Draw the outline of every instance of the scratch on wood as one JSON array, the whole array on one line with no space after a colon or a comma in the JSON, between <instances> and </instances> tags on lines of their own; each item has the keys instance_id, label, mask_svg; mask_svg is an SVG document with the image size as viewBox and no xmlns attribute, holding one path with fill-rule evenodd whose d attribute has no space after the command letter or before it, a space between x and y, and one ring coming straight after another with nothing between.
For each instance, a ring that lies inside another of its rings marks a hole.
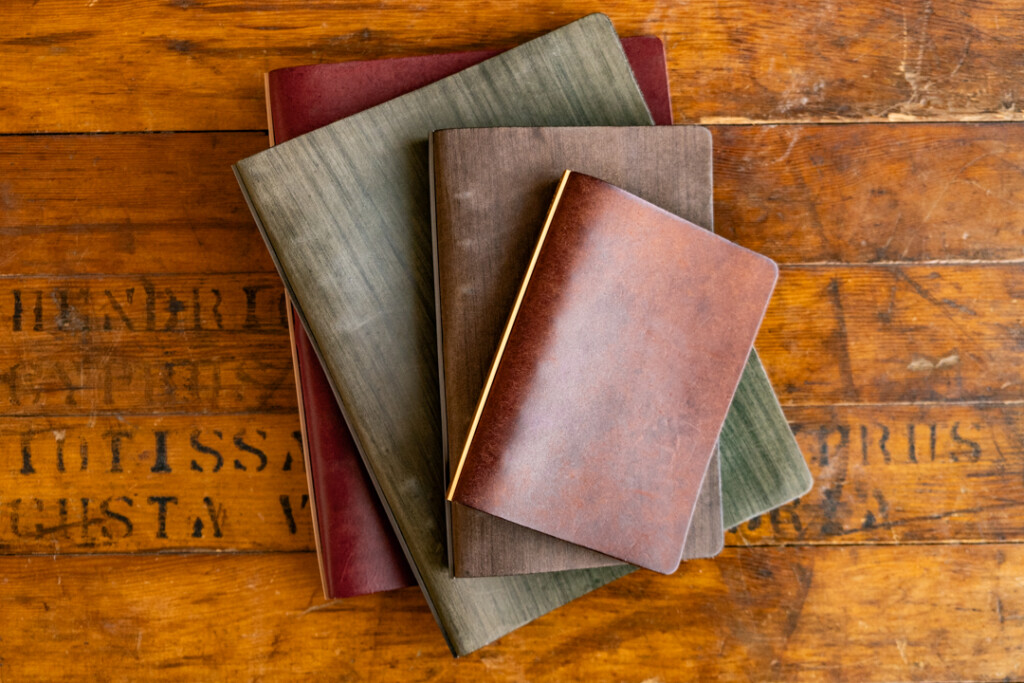
<instances>
[{"instance_id":1,"label":"scratch on wood","mask_svg":"<svg viewBox=\"0 0 1024 683\"><path fill-rule=\"evenodd\" d=\"M907 641L902 639L897 639L895 642L898 651L904 663L909 666L910 663L906 655L906 649Z\"/></svg>"},{"instance_id":2,"label":"scratch on wood","mask_svg":"<svg viewBox=\"0 0 1024 683\"><path fill-rule=\"evenodd\" d=\"M847 399L854 399L858 398L857 386L853 376L852 367L849 351L849 341L840 288L840 282L838 278L832 278L827 286L827 290L835 312L838 325L834 334L836 349L839 355L840 371L844 388L844 394Z\"/></svg>"},{"instance_id":3,"label":"scratch on wood","mask_svg":"<svg viewBox=\"0 0 1024 683\"><path fill-rule=\"evenodd\" d=\"M332 601L321 604L310 606L303 611L299 616L304 616L311 613L335 607L337 601Z\"/></svg>"},{"instance_id":4,"label":"scratch on wood","mask_svg":"<svg viewBox=\"0 0 1024 683\"><path fill-rule=\"evenodd\" d=\"M959 354L955 352L940 359L935 363L925 358L916 358L908 364L907 369L914 372L930 372L944 368L955 366L960 362Z\"/></svg>"}]
</instances>

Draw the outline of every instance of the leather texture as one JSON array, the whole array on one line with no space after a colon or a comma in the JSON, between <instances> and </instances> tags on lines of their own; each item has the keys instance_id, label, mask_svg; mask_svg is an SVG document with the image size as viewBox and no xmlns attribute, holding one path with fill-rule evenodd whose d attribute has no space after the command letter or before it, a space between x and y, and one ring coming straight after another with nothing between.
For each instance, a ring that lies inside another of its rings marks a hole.
<instances>
[{"instance_id":1,"label":"leather texture","mask_svg":"<svg viewBox=\"0 0 1024 683\"><path fill-rule=\"evenodd\" d=\"M415 581L352 442L352 438L306 332L294 313L293 352L296 358L303 428L311 471L311 497L319 541L320 563L326 598L341 598L413 585ZM267 75L268 101L274 139L279 143L408 93L500 53L496 49L376 60L310 65L272 71ZM656 36L623 37L623 48L651 114L657 124L672 124L672 115L663 44ZM567 549L562 541L541 538L531 558L518 554L520 565L535 571L554 571L618 563L583 549ZM504 564L498 571L474 573L478 575L511 573ZM552 552L565 560L551 562ZM581 555L587 559L581 562L573 556Z\"/></svg>"},{"instance_id":2,"label":"leather texture","mask_svg":"<svg viewBox=\"0 0 1024 683\"><path fill-rule=\"evenodd\" d=\"M501 354L454 490L455 501L654 571L672 574L679 566L697 497L720 431L779 272L772 260L733 244L612 185L579 173L569 173L551 214L550 223Z\"/></svg>"},{"instance_id":3,"label":"leather texture","mask_svg":"<svg viewBox=\"0 0 1024 683\"><path fill-rule=\"evenodd\" d=\"M606 179L706 229L712 226L712 145L708 130L694 126L479 128L436 131L431 137L435 291L443 399L445 454L453 477L492 360L525 273L551 201L553 191L567 166ZM524 573L606 560L606 556L456 503L451 510L451 555L454 575L466 577ZM712 458L684 551L684 560L715 556L723 549L723 495L717 454Z\"/></svg>"}]
</instances>

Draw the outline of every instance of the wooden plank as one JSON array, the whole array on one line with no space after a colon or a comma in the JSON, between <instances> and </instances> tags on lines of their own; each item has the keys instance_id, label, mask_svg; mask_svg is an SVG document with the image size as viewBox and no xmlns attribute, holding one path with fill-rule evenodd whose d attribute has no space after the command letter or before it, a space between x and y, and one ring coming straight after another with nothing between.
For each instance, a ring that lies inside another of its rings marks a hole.
<instances>
[{"instance_id":1,"label":"wooden plank","mask_svg":"<svg viewBox=\"0 0 1024 683\"><path fill-rule=\"evenodd\" d=\"M0 276L0 333L22 342L33 343L68 336L80 337L79 342L117 342L128 344L137 341L133 336L154 335L205 338L245 335L269 337L288 337L283 285L274 273L242 273L193 276L157 274L153 275L85 277L36 277Z\"/></svg>"},{"instance_id":2,"label":"wooden plank","mask_svg":"<svg viewBox=\"0 0 1024 683\"><path fill-rule=\"evenodd\" d=\"M996 260L1021 260L1024 195L1024 148L1017 124L844 125L840 126L714 126L716 221L725 236L783 263ZM228 168L230 164L267 146L261 133L204 133L176 135L26 136L6 137L0 157L11 172L4 177L0 231L6 248L0 253L0 272L26 274L184 273L271 272L272 264ZM58 191L55 177L74 188L73 192Z\"/></svg>"},{"instance_id":3,"label":"wooden plank","mask_svg":"<svg viewBox=\"0 0 1024 683\"><path fill-rule=\"evenodd\" d=\"M0 237L5 245L0 254L0 273L41 274L272 272L273 266L230 171L230 163L267 147L266 134L254 133L204 134L5 137L0 155L0 168L4 168L0 189Z\"/></svg>"},{"instance_id":4,"label":"wooden plank","mask_svg":"<svg viewBox=\"0 0 1024 683\"><path fill-rule=\"evenodd\" d=\"M944 265L818 266L784 268L755 346L784 405L839 403L883 403L917 401L1019 401L1024 369L1024 328L1020 325L1024 312L1024 264Z\"/></svg>"},{"instance_id":5,"label":"wooden plank","mask_svg":"<svg viewBox=\"0 0 1024 683\"><path fill-rule=\"evenodd\" d=\"M877 548L729 549L717 560L690 563L671 578L641 571L581 598L459 661L452 660L418 590L410 589L324 604L312 553L211 556L61 557L0 557L0 609L5 627L0 644L0 672L6 681L53 677L53 661L61 661L61 675L77 679L109 678L143 670L156 681L207 678L211 670L233 678L344 678L352 680L719 680L785 680L1015 680L1024 675L1024 587L1018 578L1024 550L1014 544Z\"/></svg>"},{"instance_id":6,"label":"wooden plank","mask_svg":"<svg viewBox=\"0 0 1024 683\"><path fill-rule=\"evenodd\" d=\"M171 548L254 550L306 550L312 547L295 416L249 415L4 418L0 423L0 553L47 552L129 552ZM798 406L786 411L815 477L815 488L798 502L744 524L727 537L728 545L927 543L1019 540L1024 537L1024 499L1020 496L1018 462L1024 452L1024 406L996 404L935 405ZM196 517L209 527L206 496L224 511L219 535L192 537ZM149 496L178 498L167 506L166 538L158 533L159 503L148 503ZM133 528L100 511L104 500L111 511L128 516ZM83 506L89 523L82 525Z\"/></svg>"},{"instance_id":7,"label":"wooden plank","mask_svg":"<svg viewBox=\"0 0 1024 683\"><path fill-rule=\"evenodd\" d=\"M296 411L294 379L286 337L271 344L255 341L237 343L227 340L173 347L173 341L156 336L142 349L106 344L77 346L71 338L60 344L36 344L0 354L0 404L7 416L74 416L134 414L274 413L291 414Z\"/></svg>"},{"instance_id":8,"label":"wooden plank","mask_svg":"<svg viewBox=\"0 0 1024 683\"><path fill-rule=\"evenodd\" d=\"M156 416L3 418L0 422L0 553L118 553L175 549L202 550L310 550L313 543L297 416L287 415Z\"/></svg>"},{"instance_id":9,"label":"wooden plank","mask_svg":"<svg viewBox=\"0 0 1024 683\"><path fill-rule=\"evenodd\" d=\"M783 263L993 260L1024 260L1024 141L1019 124L886 125L794 126L713 126L716 232Z\"/></svg>"},{"instance_id":10,"label":"wooden plank","mask_svg":"<svg viewBox=\"0 0 1024 683\"><path fill-rule=\"evenodd\" d=\"M129 413L294 412L296 407L282 285L275 274L256 273L201 276L154 276L65 278L15 277L0 278L0 403L8 415L77 415Z\"/></svg>"},{"instance_id":11,"label":"wooden plank","mask_svg":"<svg viewBox=\"0 0 1024 683\"><path fill-rule=\"evenodd\" d=\"M97 277L62 279L0 277L0 401L11 415L188 412L293 412L295 401L281 291L275 275L263 274L201 276ZM784 267L756 345L783 405L928 401L1017 401L1022 380L1024 263L1003 263Z\"/></svg>"},{"instance_id":12,"label":"wooden plank","mask_svg":"<svg viewBox=\"0 0 1024 683\"><path fill-rule=\"evenodd\" d=\"M815 478L815 487L798 502L750 521L727 535L726 544L896 544L1020 540L1024 535L1024 497L1021 492L1019 463L1024 455L1024 405L1014 404L805 406L789 408L786 412Z\"/></svg>"},{"instance_id":13,"label":"wooden plank","mask_svg":"<svg viewBox=\"0 0 1024 683\"><path fill-rule=\"evenodd\" d=\"M295 1L253 6L242 3L147 0L133 4L130 14L110 3L79 4L15 0L8 8L13 20L0 27L0 67L5 75L5 97L0 106L0 133L34 132L265 129L262 74L269 69L321 61L374 58L518 44L595 10L608 12L621 35L655 34L666 41L677 122L953 119L1020 119L1019 84L1024 73L1024 55L1018 38L1024 31L1024 16L1011 0L981 3L963 0L845 5L702 0L681 5L667 0L555 3L530 0L517 6L516 21L508 21L507 7L495 0L468 5L450 0L433 4L429 13L395 0L365 5L338 0L310 4Z\"/></svg>"}]
</instances>

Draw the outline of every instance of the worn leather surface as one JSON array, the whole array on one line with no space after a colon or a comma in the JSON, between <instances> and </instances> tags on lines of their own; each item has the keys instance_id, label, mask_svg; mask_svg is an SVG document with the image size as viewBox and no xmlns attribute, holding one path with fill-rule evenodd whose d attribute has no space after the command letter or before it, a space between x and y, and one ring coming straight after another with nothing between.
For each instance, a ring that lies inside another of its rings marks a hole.
<instances>
[{"instance_id":1,"label":"worn leather surface","mask_svg":"<svg viewBox=\"0 0 1024 683\"><path fill-rule=\"evenodd\" d=\"M297 356L304 426L311 463L315 517L318 529L324 583L328 598L342 598L415 584L397 540L372 487L326 378L303 327L296 317L293 342ZM498 54L496 49L377 60L311 65L271 71L267 83L274 138L279 143L410 92ZM623 38L623 47L655 122L670 125L672 118L662 41L653 37ZM543 569L568 569L572 564Z\"/></svg>"},{"instance_id":2,"label":"worn leather surface","mask_svg":"<svg viewBox=\"0 0 1024 683\"><path fill-rule=\"evenodd\" d=\"M511 331L454 493L457 502L658 572L672 573L679 565L700 485L778 274L773 261L737 246L603 181L576 172L569 176Z\"/></svg>"}]
</instances>

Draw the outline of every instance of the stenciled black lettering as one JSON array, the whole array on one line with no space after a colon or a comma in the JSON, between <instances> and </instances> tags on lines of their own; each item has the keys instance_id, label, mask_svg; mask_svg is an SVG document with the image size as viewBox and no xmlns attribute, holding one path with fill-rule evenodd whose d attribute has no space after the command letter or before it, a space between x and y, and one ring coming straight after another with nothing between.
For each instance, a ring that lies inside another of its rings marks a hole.
<instances>
[{"instance_id":1,"label":"stenciled black lettering","mask_svg":"<svg viewBox=\"0 0 1024 683\"><path fill-rule=\"evenodd\" d=\"M121 460L121 451L122 439L130 439L132 436L132 432L121 429L113 429L105 431L103 436L110 441L111 464L110 473L116 473L123 472Z\"/></svg>"},{"instance_id":2,"label":"stenciled black lettering","mask_svg":"<svg viewBox=\"0 0 1024 683\"><path fill-rule=\"evenodd\" d=\"M21 441L22 467L20 471L21 475L35 474L35 469L32 463L32 458L31 443L35 432L27 432L22 434Z\"/></svg>"},{"instance_id":3,"label":"stenciled black lettering","mask_svg":"<svg viewBox=\"0 0 1024 683\"><path fill-rule=\"evenodd\" d=\"M302 435L300 430L294 430L291 435L298 445L300 455L303 451L304 447L302 439ZM287 451L282 471L289 471L292 469L293 459L290 449L289 451Z\"/></svg>"},{"instance_id":4,"label":"stenciled black lettering","mask_svg":"<svg viewBox=\"0 0 1024 683\"><path fill-rule=\"evenodd\" d=\"M186 308L185 304L175 296L174 292L169 288L165 288L165 293L168 298L166 310L169 315L167 320L164 326L164 330L172 330L178 327L178 314L184 311Z\"/></svg>"},{"instance_id":5,"label":"stenciled black lettering","mask_svg":"<svg viewBox=\"0 0 1024 683\"><path fill-rule=\"evenodd\" d=\"M90 499L86 497L80 498L81 508L81 521L82 543L90 546L93 542L90 531L90 527L95 520L91 520L89 517L89 509Z\"/></svg>"},{"instance_id":6,"label":"stenciled black lettering","mask_svg":"<svg viewBox=\"0 0 1024 683\"><path fill-rule=\"evenodd\" d=\"M260 327L260 323L256 312L257 294L261 291L272 288L268 285L258 285L256 286L244 286L243 288L246 298L246 318L243 327L247 329L256 329Z\"/></svg>"},{"instance_id":7,"label":"stenciled black lettering","mask_svg":"<svg viewBox=\"0 0 1024 683\"><path fill-rule=\"evenodd\" d=\"M54 433L56 448L56 463L57 471L61 473L65 472L64 454L65 436L65 432L62 430Z\"/></svg>"},{"instance_id":8,"label":"stenciled black lettering","mask_svg":"<svg viewBox=\"0 0 1024 683\"><path fill-rule=\"evenodd\" d=\"M256 468L256 471L261 471L266 468L268 461L266 453L260 449L244 441L243 436L246 434L244 430L235 435L233 441L234 445L240 450L244 452L256 455L259 460L259 464ZM246 471L247 467L237 457L234 461L235 469ZM266 432L261 430L256 430L256 433L266 440Z\"/></svg>"},{"instance_id":9,"label":"stenciled black lettering","mask_svg":"<svg viewBox=\"0 0 1024 683\"><path fill-rule=\"evenodd\" d=\"M20 515L21 510L22 498L17 498L10 501L9 505L10 511L9 515L11 524L11 529L14 536L21 538L27 536L20 530L21 514Z\"/></svg>"},{"instance_id":10,"label":"stenciled black lettering","mask_svg":"<svg viewBox=\"0 0 1024 683\"><path fill-rule=\"evenodd\" d=\"M887 443L890 436L890 432L888 427L884 425L879 425L882 431L882 434L879 443L880 449L883 455L883 459L886 464L891 463L891 455L887 449Z\"/></svg>"},{"instance_id":11,"label":"stenciled black lettering","mask_svg":"<svg viewBox=\"0 0 1024 683\"><path fill-rule=\"evenodd\" d=\"M9 401L11 405L20 406L21 404L19 393L19 377L23 364L19 362L9 367L4 373L0 374L0 383L7 385L9 392Z\"/></svg>"},{"instance_id":12,"label":"stenciled black lettering","mask_svg":"<svg viewBox=\"0 0 1024 683\"><path fill-rule=\"evenodd\" d=\"M104 290L104 294L109 304L113 309L126 329L132 331L134 330L134 324L120 303L114 296L111 290ZM113 322L109 314L104 315L103 329L108 330L113 329ZM134 292L134 288L125 289L126 300L130 304L133 298Z\"/></svg>"},{"instance_id":13,"label":"stenciled black lettering","mask_svg":"<svg viewBox=\"0 0 1024 683\"><path fill-rule=\"evenodd\" d=\"M202 430L194 429L190 436L190 446L197 452L213 456L215 459L211 472L217 472L222 468L224 461L222 454L217 450L200 442L199 438ZM191 469L196 471L203 472L203 468L195 459L191 459ZM221 430L212 430L212 433L221 439L223 438Z\"/></svg>"},{"instance_id":14,"label":"stenciled black lettering","mask_svg":"<svg viewBox=\"0 0 1024 683\"><path fill-rule=\"evenodd\" d=\"M34 331L43 331L43 292L37 290L35 293L35 304L33 308L34 321L33 326Z\"/></svg>"},{"instance_id":15,"label":"stenciled black lettering","mask_svg":"<svg viewBox=\"0 0 1024 683\"><path fill-rule=\"evenodd\" d=\"M21 331L22 327L22 320L23 310L20 290L13 290L13 296L14 302L12 320L12 327L15 332Z\"/></svg>"},{"instance_id":16,"label":"stenciled black lettering","mask_svg":"<svg viewBox=\"0 0 1024 683\"><path fill-rule=\"evenodd\" d=\"M954 441L959 444L966 446L971 450L968 456L971 462L979 462L981 455L981 445L974 441L961 436L959 432L960 424L961 423L957 422L952 425L951 435ZM954 449L951 453L951 459L955 462L959 461L958 452Z\"/></svg>"},{"instance_id":17,"label":"stenciled black lettering","mask_svg":"<svg viewBox=\"0 0 1024 683\"><path fill-rule=\"evenodd\" d=\"M221 505L215 505L209 496L203 498L204 503L213 528L214 538L222 538L221 521L224 517L225 513Z\"/></svg>"},{"instance_id":18,"label":"stenciled black lettering","mask_svg":"<svg viewBox=\"0 0 1024 683\"><path fill-rule=\"evenodd\" d=\"M157 505L158 525L156 538L168 538L166 531L166 527L168 510L168 504L178 505L178 498L175 496L150 496L146 501L151 505Z\"/></svg>"},{"instance_id":19,"label":"stenciled black lettering","mask_svg":"<svg viewBox=\"0 0 1024 683\"><path fill-rule=\"evenodd\" d=\"M910 462L917 463L916 452L915 425L911 422L908 426L908 457Z\"/></svg>"},{"instance_id":20,"label":"stenciled black lettering","mask_svg":"<svg viewBox=\"0 0 1024 683\"><path fill-rule=\"evenodd\" d=\"M222 296L218 289L214 288L211 291L215 297L215 301L211 311L216 325L218 329L223 329L222 318L219 308L222 302Z\"/></svg>"},{"instance_id":21,"label":"stenciled black lettering","mask_svg":"<svg viewBox=\"0 0 1024 683\"><path fill-rule=\"evenodd\" d=\"M193 304L193 330L202 330L201 317L200 293L198 288L192 288Z\"/></svg>"},{"instance_id":22,"label":"stenciled black lettering","mask_svg":"<svg viewBox=\"0 0 1024 683\"><path fill-rule=\"evenodd\" d=\"M124 531L119 538L126 538L132 535L133 531L133 524L129 517L109 509L112 502L119 502L123 503L129 507L133 507L133 499L127 496L107 498L100 503L100 510L103 515L109 519L124 525ZM101 534L108 539L112 539L114 536L108 525L103 524L101 528Z\"/></svg>"},{"instance_id":23,"label":"stenciled black lettering","mask_svg":"<svg viewBox=\"0 0 1024 683\"><path fill-rule=\"evenodd\" d=\"M163 430L154 432L156 444L156 457L155 462L150 471L153 473L170 473L172 470L168 462L167 441L167 436L168 432Z\"/></svg>"},{"instance_id":24,"label":"stenciled black lettering","mask_svg":"<svg viewBox=\"0 0 1024 683\"><path fill-rule=\"evenodd\" d=\"M289 495L285 494L279 496L279 500L289 529L289 533L293 535L297 533L297 527Z\"/></svg>"}]
</instances>

